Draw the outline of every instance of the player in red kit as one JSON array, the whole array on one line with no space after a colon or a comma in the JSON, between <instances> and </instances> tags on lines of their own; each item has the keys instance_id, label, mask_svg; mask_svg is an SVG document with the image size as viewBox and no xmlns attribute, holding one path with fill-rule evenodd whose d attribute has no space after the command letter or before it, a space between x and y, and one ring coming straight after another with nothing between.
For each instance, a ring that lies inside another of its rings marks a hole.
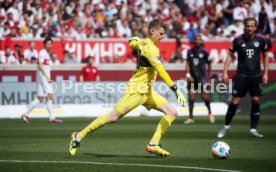
<instances>
[{"instance_id":1,"label":"player in red kit","mask_svg":"<svg viewBox=\"0 0 276 172\"><path fill-rule=\"evenodd\" d=\"M99 71L98 71L97 67L93 66L94 58L92 56L88 56L87 59L87 65L82 68L80 76L80 81L90 82L91 81L100 81Z\"/></svg>"}]
</instances>

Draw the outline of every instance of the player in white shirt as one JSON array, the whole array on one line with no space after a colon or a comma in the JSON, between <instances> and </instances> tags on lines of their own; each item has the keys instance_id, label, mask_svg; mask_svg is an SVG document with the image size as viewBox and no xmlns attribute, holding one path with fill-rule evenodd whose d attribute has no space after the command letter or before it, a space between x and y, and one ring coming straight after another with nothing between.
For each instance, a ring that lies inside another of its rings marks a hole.
<instances>
[{"instance_id":1,"label":"player in white shirt","mask_svg":"<svg viewBox=\"0 0 276 172\"><path fill-rule=\"evenodd\" d=\"M53 114L53 82L51 81L50 68L49 61L50 63L50 52L49 52L52 46L52 42L53 42L51 38L46 38L43 43L44 43L44 49L43 49L39 52L38 59L38 65L36 73L37 83L37 91L38 97L34 100L32 101L27 110L22 116L22 118L25 123L29 123L29 113L42 102L44 97L47 97L47 104L46 102L48 112L49 114L49 122L58 123L62 123L63 121L59 119L56 118Z\"/></svg>"}]
</instances>

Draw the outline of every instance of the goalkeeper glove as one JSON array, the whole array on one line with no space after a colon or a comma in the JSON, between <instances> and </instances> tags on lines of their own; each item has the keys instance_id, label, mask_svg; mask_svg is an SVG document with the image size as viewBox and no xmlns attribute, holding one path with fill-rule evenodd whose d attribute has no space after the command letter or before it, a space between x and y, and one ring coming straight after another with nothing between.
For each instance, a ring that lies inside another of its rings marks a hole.
<instances>
[{"instance_id":1,"label":"goalkeeper glove","mask_svg":"<svg viewBox=\"0 0 276 172\"><path fill-rule=\"evenodd\" d=\"M138 45L140 41L140 38L138 37L132 37L129 41L129 46L131 49L136 50L138 49Z\"/></svg>"},{"instance_id":2,"label":"goalkeeper glove","mask_svg":"<svg viewBox=\"0 0 276 172\"><path fill-rule=\"evenodd\" d=\"M174 86L170 87L171 89L174 93L177 98L178 102L182 103L180 104L184 106L185 106L186 102L186 100L184 96L179 89L178 90L176 85L172 85Z\"/></svg>"}]
</instances>

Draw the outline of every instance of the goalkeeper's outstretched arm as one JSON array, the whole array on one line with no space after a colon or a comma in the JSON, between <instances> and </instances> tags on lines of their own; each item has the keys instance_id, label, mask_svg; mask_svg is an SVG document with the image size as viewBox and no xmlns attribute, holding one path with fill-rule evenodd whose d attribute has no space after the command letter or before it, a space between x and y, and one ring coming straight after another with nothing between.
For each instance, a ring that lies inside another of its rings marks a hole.
<instances>
[{"instance_id":1,"label":"goalkeeper's outstretched arm","mask_svg":"<svg viewBox=\"0 0 276 172\"><path fill-rule=\"evenodd\" d=\"M174 83L169 75L164 68L165 67L161 64L156 66L155 67L155 68L159 75L162 79L171 89L175 94L179 102L184 106L185 106L185 101L186 101L184 96Z\"/></svg>"}]
</instances>

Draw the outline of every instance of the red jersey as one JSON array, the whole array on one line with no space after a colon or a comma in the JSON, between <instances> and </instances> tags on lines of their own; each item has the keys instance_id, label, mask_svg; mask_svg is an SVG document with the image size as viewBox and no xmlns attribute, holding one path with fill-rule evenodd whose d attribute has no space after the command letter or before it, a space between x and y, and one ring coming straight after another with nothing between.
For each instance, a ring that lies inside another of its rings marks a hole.
<instances>
[{"instance_id":1,"label":"red jersey","mask_svg":"<svg viewBox=\"0 0 276 172\"><path fill-rule=\"evenodd\" d=\"M81 71L81 75L83 76L83 81L96 81L96 78L99 74L98 69L96 67L87 65L83 67Z\"/></svg>"}]
</instances>

